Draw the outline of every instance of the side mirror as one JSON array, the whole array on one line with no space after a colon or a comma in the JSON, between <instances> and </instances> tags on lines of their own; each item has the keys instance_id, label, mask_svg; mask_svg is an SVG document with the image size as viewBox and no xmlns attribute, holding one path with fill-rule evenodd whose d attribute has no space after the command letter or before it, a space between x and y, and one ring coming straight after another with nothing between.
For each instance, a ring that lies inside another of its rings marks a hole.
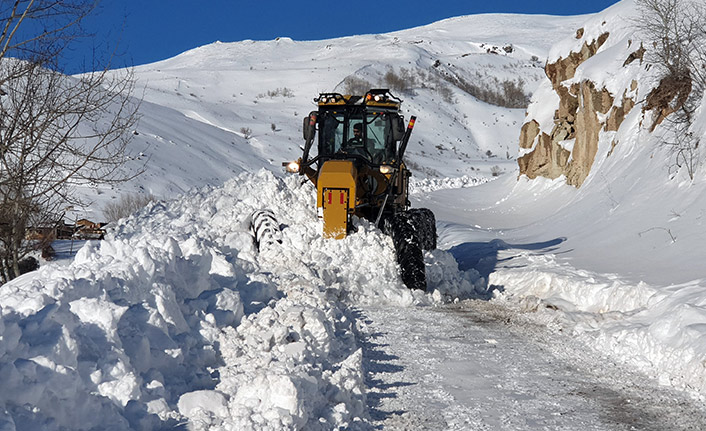
<instances>
[{"instance_id":1,"label":"side mirror","mask_svg":"<svg viewBox=\"0 0 706 431\"><path fill-rule=\"evenodd\" d=\"M303 137L306 142L312 140L315 134L316 130L317 112L313 111L308 116L303 119Z\"/></svg>"},{"instance_id":2,"label":"side mirror","mask_svg":"<svg viewBox=\"0 0 706 431\"><path fill-rule=\"evenodd\" d=\"M392 134L394 141L399 141L404 137L405 129L404 124L404 120L401 116L397 116L392 119Z\"/></svg>"}]
</instances>

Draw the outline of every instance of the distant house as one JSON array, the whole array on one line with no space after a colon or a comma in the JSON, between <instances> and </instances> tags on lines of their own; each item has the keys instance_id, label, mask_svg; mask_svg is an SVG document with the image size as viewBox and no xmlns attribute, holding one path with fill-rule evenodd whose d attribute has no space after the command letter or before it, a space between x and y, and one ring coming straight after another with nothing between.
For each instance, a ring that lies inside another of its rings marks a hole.
<instances>
[{"instance_id":1,"label":"distant house","mask_svg":"<svg viewBox=\"0 0 706 431\"><path fill-rule=\"evenodd\" d=\"M94 239L103 239L105 232L104 227L108 223L96 223L86 219L80 219L74 224L69 224L62 222L56 226L38 227L33 227L27 228L25 236L26 240L34 240L38 241L59 239L62 240L77 239L81 240Z\"/></svg>"},{"instance_id":2,"label":"distant house","mask_svg":"<svg viewBox=\"0 0 706 431\"><path fill-rule=\"evenodd\" d=\"M72 224L67 224L63 222L57 228L57 234L56 239L71 239L76 230L76 226Z\"/></svg>"},{"instance_id":3,"label":"distant house","mask_svg":"<svg viewBox=\"0 0 706 431\"><path fill-rule=\"evenodd\" d=\"M100 229L100 225L99 223L95 223L89 220L84 218L77 221L76 220L76 225L78 229Z\"/></svg>"},{"instance_id":4,"label":"distant house","mask_svg":"<svg viewBox=\"0 0 706 431\"><path fill-rule=\"evenodd\" d=\"M73 237L76 239L103 239L105 232L104 228L108 223L96 223L86 219L81 219L76 222L76 228Z\"/></svg>"}]
</instances>

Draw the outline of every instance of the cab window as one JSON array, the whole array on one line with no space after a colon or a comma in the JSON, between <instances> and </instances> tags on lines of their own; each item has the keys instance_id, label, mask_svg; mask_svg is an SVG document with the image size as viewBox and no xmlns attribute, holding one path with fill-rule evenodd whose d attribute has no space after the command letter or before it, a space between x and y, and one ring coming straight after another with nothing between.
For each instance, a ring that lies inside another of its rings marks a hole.
<instances>
[{"instance_id":1,"label":"cab window","mask_svg":"<svg viewBox=\"0 0 706 431\"><path fill-rule=\"evenodd\" d=\"M395 157L396 151L396 144L393 137L392 128L393 119L397 118L395 114L383 112L370 111L350 113L346 116L343 112L328 112L324 115L323 120L320 124L320 155L325 157L340 154L353 154L363 157L373 164L382 164L391 163ZM362 126L364 135L355 142L354 128L358 125Z\"/></svg>"},{"instance_id":2,"label":"cab window","mask_svg":"<svg viewBox=\"0 0 706 431\"><path fill-rule=\"evenodd\" d=\"M345 118L343 114L331 113L327 113L321 125L322 129L320 133L321 135L321 149L320 153L323 155L331 155L336 153L340 148L343 142Z\"/></svg>"},{"instance_id":3,"label":"cab window","mask_svg":"<svg viewBox=\"0 0 706 431\"><path fill-rule=\"evenodd\" d=\"M395 144L392 133L392 115L385 113L380 113L370 112L368 115L366 131L366 140L369 152L373 159L372 162L378 164L390 163L395 155Z\"/></svg>"}]
</instances>

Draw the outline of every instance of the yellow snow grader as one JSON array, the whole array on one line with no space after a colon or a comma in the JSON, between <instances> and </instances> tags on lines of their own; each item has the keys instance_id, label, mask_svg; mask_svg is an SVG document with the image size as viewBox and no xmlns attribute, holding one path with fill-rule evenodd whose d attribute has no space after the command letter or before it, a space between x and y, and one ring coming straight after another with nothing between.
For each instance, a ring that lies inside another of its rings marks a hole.
<instances>
[{"instance_id":1,"label":"yellow snow grader","mask_svg":"<svg viewBox=\"0 0 706 431\"><path fill-rule=\"evenodd\" d=\"M403 281L409 288L426 290L425 267L422 250L436 248L436 227L434 214L428 209L411 209L408 197L408 181L411 174L404 162L404 155L416 119L412 116L406 128L400 109L402 101L385 89L372 89L362 96L323 93L314 99L319 109L312 112L303 121L303 137L305 141L302 157L293 162L283 163L287 171L307 176L316 186L318 216L323 222L323 237L341 239L352 231L351 216L357 216L371 221L392 237Z\"/></svg>"}]
</instances>

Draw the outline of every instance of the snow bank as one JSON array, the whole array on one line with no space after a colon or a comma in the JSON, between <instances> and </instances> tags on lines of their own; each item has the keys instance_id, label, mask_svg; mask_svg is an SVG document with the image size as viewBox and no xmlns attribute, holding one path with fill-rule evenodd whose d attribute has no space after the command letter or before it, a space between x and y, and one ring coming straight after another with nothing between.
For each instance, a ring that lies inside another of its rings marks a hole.
<instances>
[{"instance_id":1,"label":"snow bank","mask_svg":"<svg viewBox=\"0 0 706 431\"><path fill-rule=\"evenodd\" d=\"M706 355L706 297L703 293L706 286L706 279L665 287L630 282L614 274L602 274L576 269L550 255L533 255L525 253L514 258L515 268L506 268L491 274L489 282L496 287L496 299L521 306L522 311L539 312L537 318L582 338L586 342L620 362L628 364L658 379L661 383L687 390L702 399L706 393L706 370L703 359Z\"/></svg>"},{"instance_id":2,"label":"snow bank","mask_svg":"<svg viewBox=\"0 0 706 431\"><path fill-rule=\"evenodd\" d=\"M492 179L486 177L462 175L464 176L449 178L425 178L418 180L411 177L409 184L410 190L410 194L415 195L429 193L438 190L462 188L474 187L475 186L480 185L492 180Z\"/></svg>"},{"instance_id":3,"label":"snow bank","mask_svg":"<svg viewBox=\"0 0 706 431\"><path fill-rule=\"evenodd\" d=\"M219 187L195 191L174 202L154 204L117 224L104 241L86 243L70 266L45 266L0 288L0 375L4 386L0 398L0 429L155 429L187 422L192 429L355 429L368 422L361 349L356 340L356 314L348 305L371 303L399 306L430 304L476 295L486 285L475 271L461 273L452 257L443 251L428 252L429 293L409 291L400 281L391 241L365 221L357 220L358 232L341 241L323 241L315 212L314 189L296 176L283 180L264 170L255 174L244 174ZM249 227L249 218L254 209L272 208L283 225L283 245L256 253Z\"/></svg>"}]
</instances>

